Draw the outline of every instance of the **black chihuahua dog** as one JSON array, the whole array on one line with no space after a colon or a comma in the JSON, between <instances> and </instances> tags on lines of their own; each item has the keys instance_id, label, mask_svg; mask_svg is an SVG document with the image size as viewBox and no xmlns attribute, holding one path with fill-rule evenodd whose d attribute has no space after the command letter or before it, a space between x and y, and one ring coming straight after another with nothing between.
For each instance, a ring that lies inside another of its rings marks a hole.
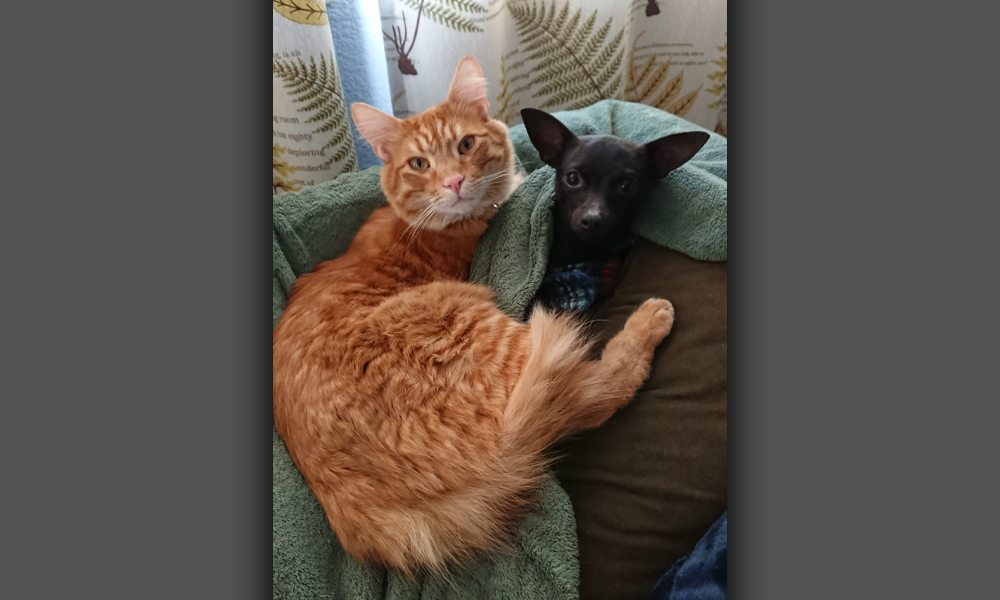
<instances>
[{"instance_id":1,"label":"black chihuahua dog","mask_svg":"<svg viewBox=\"0 0 1000 600\"><path fill-rule=\"evenodd\" d=\"M610 135L577 136L553 116L541 110L526 108L520 113L530 139L543 162L555 168L554 236L545 277L536 298L544 305L557 309L584 311L596 300L608 295L617 283L622 259L633 241L629 227L636 210L655 183L692 158L710 138L705 132L688 132L669 135L642 145Z\"/></svg>"}]
</instances>

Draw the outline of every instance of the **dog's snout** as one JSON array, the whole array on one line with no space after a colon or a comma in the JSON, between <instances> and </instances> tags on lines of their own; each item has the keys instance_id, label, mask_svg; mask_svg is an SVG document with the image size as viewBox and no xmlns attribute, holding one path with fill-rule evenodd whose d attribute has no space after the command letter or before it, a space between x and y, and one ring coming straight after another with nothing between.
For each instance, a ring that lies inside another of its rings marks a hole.
<instances>
[{"instance_id":1,"label":"dog's snout","mask_svg":"<svg viewBox=\"0 0 1000 600\"><path fill-rule=\"evenodd\" d=\"M600 229L604 221L604 214L595 207L592 207L585 211L580 220L580 225L587 230L596 230Z\"/></svg>"}]
</instances>

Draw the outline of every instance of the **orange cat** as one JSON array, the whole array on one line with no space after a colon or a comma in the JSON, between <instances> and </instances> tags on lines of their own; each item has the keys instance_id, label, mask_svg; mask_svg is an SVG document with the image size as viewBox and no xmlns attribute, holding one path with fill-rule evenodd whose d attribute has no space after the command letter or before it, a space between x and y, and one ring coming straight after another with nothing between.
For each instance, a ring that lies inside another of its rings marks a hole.
<instances>
[{"instance_id":1,"label":"orange cat","mask_svg":"<svg viewBox=\"0 0 1000 600\"><path fill-rule=\"evenodd\" d=\"M504 545L505 535L523 512L546 465L544 450L561 437L602 423L631 398L647 377L654 348L673 326L673 308L667 300L649 299L630 318L597 362L585 359L589 347L577 322L536 309L528 323L521 323L498 310L489 288L464 282L480 236L512 187L514 156L505 125L489 118L483 73L472 56L461 61L444 103L403 121L360 103L351 106L355 124L385 164L380 177L389 205L373 212L345 253L299 278L273 337L273 420L291 455L324 510L343 547L357 559L374 561L410 574L422 568L441 569L447 562Z\"/></svg>"}]
</instances>

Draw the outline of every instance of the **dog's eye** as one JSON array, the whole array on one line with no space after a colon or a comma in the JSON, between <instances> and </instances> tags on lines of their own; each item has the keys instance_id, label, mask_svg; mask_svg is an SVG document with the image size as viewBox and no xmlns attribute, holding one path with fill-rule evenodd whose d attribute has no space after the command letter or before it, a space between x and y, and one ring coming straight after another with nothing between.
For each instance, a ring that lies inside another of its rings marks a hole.
<instances>
[{"instance_id":1,"label":"dog's eye","mask_svg":"<svg viewBox=\"0 0 1000 600\"><path fill-rule=\"evenodd\" d=\"M619 184L619 188L622 193L627 194L631 194L635 192L637 188L637 185L635 181L631 179L626 179Z\"/></svg>"},{"instance_id":2,"label":"dog's eye","mask_svg":"<svg viewBox=\"0 0 1000 600\"><path fill-rule=\"evenodd\" d=\"M429 161L423 158L417 157L412 157L408 162L409 166L415 170L419 171L425 169L429 167Z\"/></svg>"},{"instance_id":3,"label":"dog's eye","mask_svg":"<svg viewBox=\"0 0 1000 600\"><path fill-rule=\"evenodd\" d=\"M564 178L567 185L571 187L578 187L581 183L581 177L577 171L574 170L567 173Z\"/></svg>"},{"instance_id":4,"label":"dog's eye","mask_svg":"<svg viewBox=\"0 0 1000 600\"><path fill-rule=\"evenodd\" d=\"M462 139L458 147L458 151L460 155L463 155L470 151L474 147L475 143L475 137L470 135Z\"/></svg>"}]
</instances>

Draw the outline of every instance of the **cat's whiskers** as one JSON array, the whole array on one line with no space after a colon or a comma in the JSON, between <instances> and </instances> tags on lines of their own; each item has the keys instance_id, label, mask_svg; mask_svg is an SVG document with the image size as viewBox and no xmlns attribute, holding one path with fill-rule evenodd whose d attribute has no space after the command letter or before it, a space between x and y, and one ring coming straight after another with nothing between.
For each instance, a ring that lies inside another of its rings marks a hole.
<instances>
[{"instance_id":1,"label":"cat's whiskers","mask_svg":"<svg viewBox=\"0 0 1000 600\"><path fill-rule=\"evenodd\" d=\"M413 222L407 227L408 235L407 243L404 249L403 254L407 253L424 225L428 223L437 213L436 206L436 201L441 200L437 197L430 199L427 206Z\"/></svg>"},{"instance_id":2,"label":"cat's whiskers","mask_svg":"<svg viewBox=\"0 0 1000 600\"><path fill-rule=\"evenodd\" d=\"M512 167L510 168L506 168L490 174L481 177L477 183L486 182L492 181L503 177L507 177L511 176L516 173L516 167Z\"/></svg>"},{"instance_id":3,"label":"cat's whiskers","mask_svg":"<svg viewBox=\"0 0 1000 600\"><path fill-rule=\"evenodd\" d=\"M504 179L510 179L514 172L514 168L505 169L486 175L471 183L466 187L470 194L475 194L481 190L488 189Z\"/></svg>"},{"instance_id":4,"label":"cat's whiskers","mask_svg":"<svg viewBox=\"0 0 1000 600\"><path fill-rule=\"evenodd\" d=\"M429 204L420 215L409 224L406 231L408 242L411 242L421 230L426 223L430 220L435 212L436 212L434 204Z\"/></svg>"},{"instance_id":5,"label":"cat's whiskers","mask_svg":"<svg viewBox=\"0 0 1000 600\"><path fill-rule=\"evenodd\" d=\"M411 238L418 232L425 221L428 220L434 209L433 203L429 203L420 214L408 224L404 230L404 234Z\"/></svg>"},{"instance_id":6,"label":"cat's whiskers","mask_svg":"<svg viewBox=\"0 0 1000 600\"><path fill-rule=\"evenodd\" d=\"M412 239L416 234L419 229L419 222L423 220L425 216L431 212L434 205L429 203L420 214L410 222L407 225L396 241L389 250L388 254L392 252L395 248L404 238L408 238ZM409 247L409 243L404 250L404 255Z\"/></svg>"},{"instance_id":7,"label":"cat's whiskers","mask_svg":"<svg viewBox=\"0 0 1000 600\"><path fill-rule=\"evenodd\" d=\"M494 178L513 173L514 169L512 168L505 168L482 176L481 179L489 179Z\"/></svg>"},{"instance_id":8,"label":"cat's whiskers","mask_svg":"<svg viewBox=\"0 0 1000 600\"><path fill-rule=\"evenodd\" d=\"M527 174L528 172L524 167L521 161L516 152L514 152L512 157L515 163L514 167L515 171L519 171Z\"/></svg>"},{"instance_id":9,"label":"cat's whiskers","mask_svg":"<svg viewBox=\"0 0 1000 600\"><path fill-rule=\"evenodd\" d=\"M436 201L439 199L435 197L428 200L428 204L418 217L412 221L408 227L408 229L412 229L414 233L421 228L433 215L436 211Z\"/></svg>"}]
</instances>

